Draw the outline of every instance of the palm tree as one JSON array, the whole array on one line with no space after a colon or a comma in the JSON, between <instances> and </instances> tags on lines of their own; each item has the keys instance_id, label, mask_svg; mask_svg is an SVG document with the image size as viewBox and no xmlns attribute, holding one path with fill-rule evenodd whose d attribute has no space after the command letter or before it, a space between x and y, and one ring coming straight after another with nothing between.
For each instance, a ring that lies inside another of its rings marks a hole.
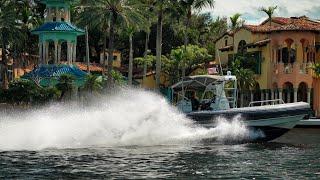
<instances>
[{"instance_id":1,"label":"palm tree","mask_svg":"<svg viewBox=\"0 0 320 180\"><path fill-rule=\"evenodd\" d=\"M185 28L184 38L184 42L185 52L189 41L188 34L188 30L189 28L192 15L192 10L197 10L201 11L202 9L206 7L211 7L211 9L214 5L214 0L180 0L181 7L182 7L186 15ZM185 75L185 62L183 62L182 67L182 76L184 79Z\"/></svg>"},{"instance_id":2,"label":"palm tree","mask_svg":"<svg viewBox=\"0 0 320 180\"><path fill-rule=\"evenodd\" d=\"M272 21L272 17L274 13L277 8L277 6L271 6L267 8L264 7L260 8L260 12L261 11L267 14L269 19L269 26L271 31ZM273 61L272 56L271 42L269 45L269 55L271 63ZM268 35L270 40L271 37L271 34ZM271 66L269 69L271 70Z\"/></svg>"},{"instance_id":3,"label":"palm tree","mask_svg":"<svg viewBox=\"0 0 320 180\"><path fill-rule=\"evenodd\" d=\"M269 24L271 28L272 24L272 17L274 13L277 8L277 6L272 6L265 8L266 7L261 7L260 10L261 11L267 14L269 19Z\"/></svg>"},{"instance_id":4,"label":"palm tree","mask_svg":"<svg viewBox=\"0 0 320 180\"><path fill-rule=\"evenodd\" d=\"M86 17L91 20L87 22L94 22L102 18L106 21L105 25L109 24L108 30L109 30L108 58L108 85L110 88L113 83L112 76L112 72L113 68L112 66L114 58L113 56L114 48L115 30L118 21L125 24L139 24L143 18L138 8L139 4L137 1L131 0L98 0L96 1L82 0L81 4L82 4L81 8L83 8L85 12L88 9L92 14ZM97 24L99 23L94 23Z\"/></svg>"},{"instance_id":5,"label":"palm tree","mask_svg":"<svg viewBox=\"0 0 320 180\"><path fill-rule=\"evenodd\" d=\"M102 34L103 50L102 48L103 68L103 74L105 74L106 70L105 71L106 65L106 55L107 43L107 39L110 23L110 14L109 10L107 6L103 7L104 6L99 6L92 4L90 7L89 3L93 3L91 1L81 0L80 5L78 8L80 12L78 16L76 17L77 23L81 26L88 26L89 29L97 29L101 30ZM97 9L101 10L98 13Z\"/></svg>"},{"instance_id":6,"label":"palm tree","mask_svg":"<svg viewBox=\"0 0 320 180\"><path fill-rule=\"evenodd\" d=\"M172 8L172 4L170 0L154 0L154 6L156 10L157 14L157 29L156 48L156 89L159 90L160 86L160 78L161 70L162 48L162 36L163 20L166 9L167 10L170 8Z\"/></svg>"},{"instance_id":7,"label":"palm tree","mask_svg":"<svg viewBox=\"0 0 320 180\"><path fill-rule=\"evenodd\" d=\"M156 59L156 57L152 55L149 55L147 51L147 54L142 57L138 57L134 59L135 64L137 64L141 66L143 66L143 85L145 82L147 74L147 70L149 66L151 66L155 63Z\"/></svg>"},{"instance_id":8,"label":"palm tree","mask_svg":"<svg viewBox=\"0 0 320 180\"><path fill-rule=\"evenodd\" d=\"M240 17L243 16L239 13L238 13L234 14L234 15L230 17L231 26L230 28L233 34L232 36L233 42L233 48L235 48L234 35L236 30L240 27L243 22L241 20L240 22ZM233 53L233 61L235 60L235 56Z\"/></svg>"},{"instance_id":9,"label":"palm tree","mask_svg":"<svg viewBox=\"0 0 320 180\"><path fill-rule=\"evenodd\" d=\"M99 77L95 75L90 74L88 75L87 75L84 87L85 91L86 90L91 94L95 91L102 89L102 83L99 79Z\"/></svg>"},{"instance_id":10,"label":"palm tree","mask_svg":"<svg viewBox=\"0 0 320 180\"><path fill-rule=\"evenodd\" d=\"M256 85L255 75L254 77L255 73L252 70L241 67L241 63L240 59L236 59L232 64L232 69L233 73L237 78L237 85L239 90L240 98L240 106L243 107L244 103L244 95L245 91L250 90L250 88L254 87L255 83Z\"/></svg>"},{"instance_id":11,"label":"palm tree","mask_svg":"<svg viewBox=\"0 0 320 180\"><path fill-rule=\"evenodd\" d=\"M73 85L75 78L73 76L66 74L64 74L59 77L58 82L56 85L57 89L62 92L61 93L60 100L62 100L66 94L66 93L70 94L68 96L68 99L70 99L72 94L73 86Z\"/></svg>"},{"instance_id":12,"label":"palm tree","mask_svg":"<svg viewBox=\"0 0 320 180\"><path fill-rule=\"evenodd\" d=\"M12 38L13 32L17 29L16 25L16 14L14 8L14 2L10 0L0 0L0 37L2 49L2 63L1 72L2 86L4 89L8 89L8 76L7 72L8 68L7 55L7 47L9 42Z\"/></svg>"},{"instance_id":13,"label":"palm tree","mask_svg":"<svg viewBox=\"0 0 320 180\"><path fill-rule=\"evenodd\" d=\"M133 35L135 31L135 28L133 26L129 26L127 29L127 33L129 37L129 43L130 47L129 52L129 62L128 79L128 85L130 86L132 85L133 75Z\"/></svg>"},{"instance_id":14,"label":"palm tree","mask_svg":"<svg viewBox=\"0 0 320 180\"><path fill-rule=\"evenodd\" d=\"M155 17L154 10L153 5L154 7L154 0L141 0L141 3L145 5L145 7L143 13L144 17L146 17L146 21L144 26L140 28L145 32L145 46L144 55L144 59L147 59L147 57L149 53L149 44L151 29L150 31L151 26L154 21ZM144 62L146 62L143 66L144 72L143 76L143 80L145 80L147 72L147 65L148 67L147 61Z\"/></svg>"}]
</instances>

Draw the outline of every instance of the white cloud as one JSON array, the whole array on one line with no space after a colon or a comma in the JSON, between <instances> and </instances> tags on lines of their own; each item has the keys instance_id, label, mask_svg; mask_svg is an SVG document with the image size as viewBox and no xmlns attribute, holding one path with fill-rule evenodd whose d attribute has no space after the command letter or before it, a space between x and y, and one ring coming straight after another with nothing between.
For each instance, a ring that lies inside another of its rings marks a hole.
<instances>
[{"instance_id":1,"label":"white cloud","mask_svg":"<svg viewBox=\"0 0 320 180\"><path fill-rule=\"evenodd\" d=\"M262 20L266 19L266 15L258 10L260 7L279 6L275 13L275 16L281 16L286 17L307 15L311 18L320 19L320 0L215 0L215 9L206 9L202 12L210 12L214 16L224 16L229 17L236 13L241 13L248 24L259 24Z\"/></svg>"}]
</instances>

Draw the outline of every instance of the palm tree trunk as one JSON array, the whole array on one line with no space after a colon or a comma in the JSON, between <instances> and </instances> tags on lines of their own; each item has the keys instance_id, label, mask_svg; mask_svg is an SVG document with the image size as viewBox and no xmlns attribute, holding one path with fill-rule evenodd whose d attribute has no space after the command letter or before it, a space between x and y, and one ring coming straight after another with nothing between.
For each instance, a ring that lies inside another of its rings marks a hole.
<instances>
[{"instance_id":1,"label":"palm tree trunk","mask_svg":"<svg viewBox=\"0 0 320 180\"><path fill-rule=\"evenodd\" d=\"M150 34L149 30L148 32L146 32L145 47L144 57L146 60L148 53L148 51L149 47L148 49ZM144 62L143 75L143 85L145 81L146 80L147 72L147 62Z\"/></svg>"},{"instance_id":2,"label":"palm tree trunk","mask_svg":"<svg viewBox=\"0 0 320 180\"><path fill-rule=\"evenodd\" d=\"M113 62L114 58L113 56L114 48L114 44L115 24L117 19L117 15L114 11L112 14L112 17L110 25L109 34L109 38L108 57L108 77L107 75L108 81L107 79L108 86L110 89L113 85L112 73L113 67Z\"/></svg>"},{"instance_id":3,"label":"palm tree trunk","mask_svg":"<svg viewBox=\"0 0 320 180\"><path fill-rule=\"evenodd\" d=\"M129 53L129 65L128 80L128 85L132 86L130 85L132 85L133 73L133 34L131 33L130 32L129 39L130 48Z\"/></svg>"},{"instance_id":4,"label":"palm tree trunk","mask_svg":"<svg viewBox=\"0 0 320 180\"><path fill-rule=\"evenodd\" d=\"M160 81L161 67L161 63L162 45L162 29L163 11L162 6L161 6L158 13L157 31L156 49L156 89L159 90L160 86Z\"/></svg>"},{"instance_id":5,"label":"palm tree trunk","mask_svg":"<svg viewBox=\"0 0 320 180\"><path fill-rule=\"evenodd\" d=\"M88 26L86 26L85 30L86 28L85 40L86 38L86 59L87 69L87 73L90 74L90 59L89 55L90 57L89 46L89 41L88 30ZM105 53L104 54L105 56Z\"/></svg>"},{"instance_id":6,"label":"palm tree trunk","mask_svg":"<svg viewBox=\"0 0 320 180\"><path fill-rule=\"evenodd\" d=\"M106 44L107 32L104 32L103 37L103 54L102 59L103 57L103 73L102 71L103 75L105 75L106 69L106 47L107 45Z\"/></svg>"},{"instance_id":7,"label":"palm tree trunk","mask_svg":"<svg viewBox=\"0 0 320 180\"><path fill-rule=\"evenodd\" d=\"M240 107L243 107L244 105L244 92L242 91L240 91Z\"/></svg>"},{"instance_id":8,"label":"palm tree trunk","mask_svg":"<svg viewBox=\"0 0 320 180\"><path fill-rule=\"evenodd\" d=\"M8 71L7 65L6 48L6 36L4 32L1 33L2 37L2 66L1 70L2 84L2 88L4 89L8 89L8 86L9 82L8 84L7 69Z\"/></svg>"},{"instance_id":9,"label":"palm tree trunk","mask_svg":"<svg viewBox=\"0 0 320 180\"><path fill-rule=\"evenodd\" d=\"M191 14L192 16L191 8L188 9L188 13L187 15L185 27L184 42L184 50L186 54L187 48L187 46L189 42L188 33L189 26L190 24ZM182 77L183 79L186 75L186 60L187 59L183 58L182 67Z\"/></svg>"}]
</instances>

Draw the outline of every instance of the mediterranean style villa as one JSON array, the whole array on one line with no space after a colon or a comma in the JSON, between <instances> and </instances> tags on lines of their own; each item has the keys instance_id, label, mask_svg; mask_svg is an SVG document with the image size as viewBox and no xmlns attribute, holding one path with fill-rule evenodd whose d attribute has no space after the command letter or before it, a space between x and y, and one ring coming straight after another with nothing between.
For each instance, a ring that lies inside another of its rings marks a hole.
<instances>
[{"instance_id":1,"label":"mediterranean style villa","mask_svg":"<svg viewBox=\"0 0 320 180\"><path fill-rule=\"evenodd\" d=\"M320 21L313 20L305 16L293 17L288 18L282 17L274 17L265 21L258 25L244 25L233 32L228 32L216 40L216 61L221 60L222 65L227 66L232 62L234 55L239 54L243 54L252 66L252 70L256 73L256 85L251 91L245 94L247 102L254 101L276 99L282 99L287 103L301 101L312 103L313 76L313 72L311 68L314 63L320 61Z\"/></svg>"}]
</instances>

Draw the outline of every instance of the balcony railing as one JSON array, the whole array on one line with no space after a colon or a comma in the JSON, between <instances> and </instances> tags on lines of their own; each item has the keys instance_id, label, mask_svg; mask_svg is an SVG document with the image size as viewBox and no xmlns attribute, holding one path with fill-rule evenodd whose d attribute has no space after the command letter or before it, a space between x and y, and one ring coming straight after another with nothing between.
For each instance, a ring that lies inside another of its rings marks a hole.
<instances>
[{"instance_id":1,"label":"balcony railing","mask_svg":"<svg viewBox=\"0 0 320 180\"><path fill-rule=\"evenodd\" d=\"M312 70L311 72L312 64L313 63L300 63L296 62L294 63L278 63L273 65L275 74L279 75L280 74L310 74L311 76Z\"/></svg>"}]
</instances>

